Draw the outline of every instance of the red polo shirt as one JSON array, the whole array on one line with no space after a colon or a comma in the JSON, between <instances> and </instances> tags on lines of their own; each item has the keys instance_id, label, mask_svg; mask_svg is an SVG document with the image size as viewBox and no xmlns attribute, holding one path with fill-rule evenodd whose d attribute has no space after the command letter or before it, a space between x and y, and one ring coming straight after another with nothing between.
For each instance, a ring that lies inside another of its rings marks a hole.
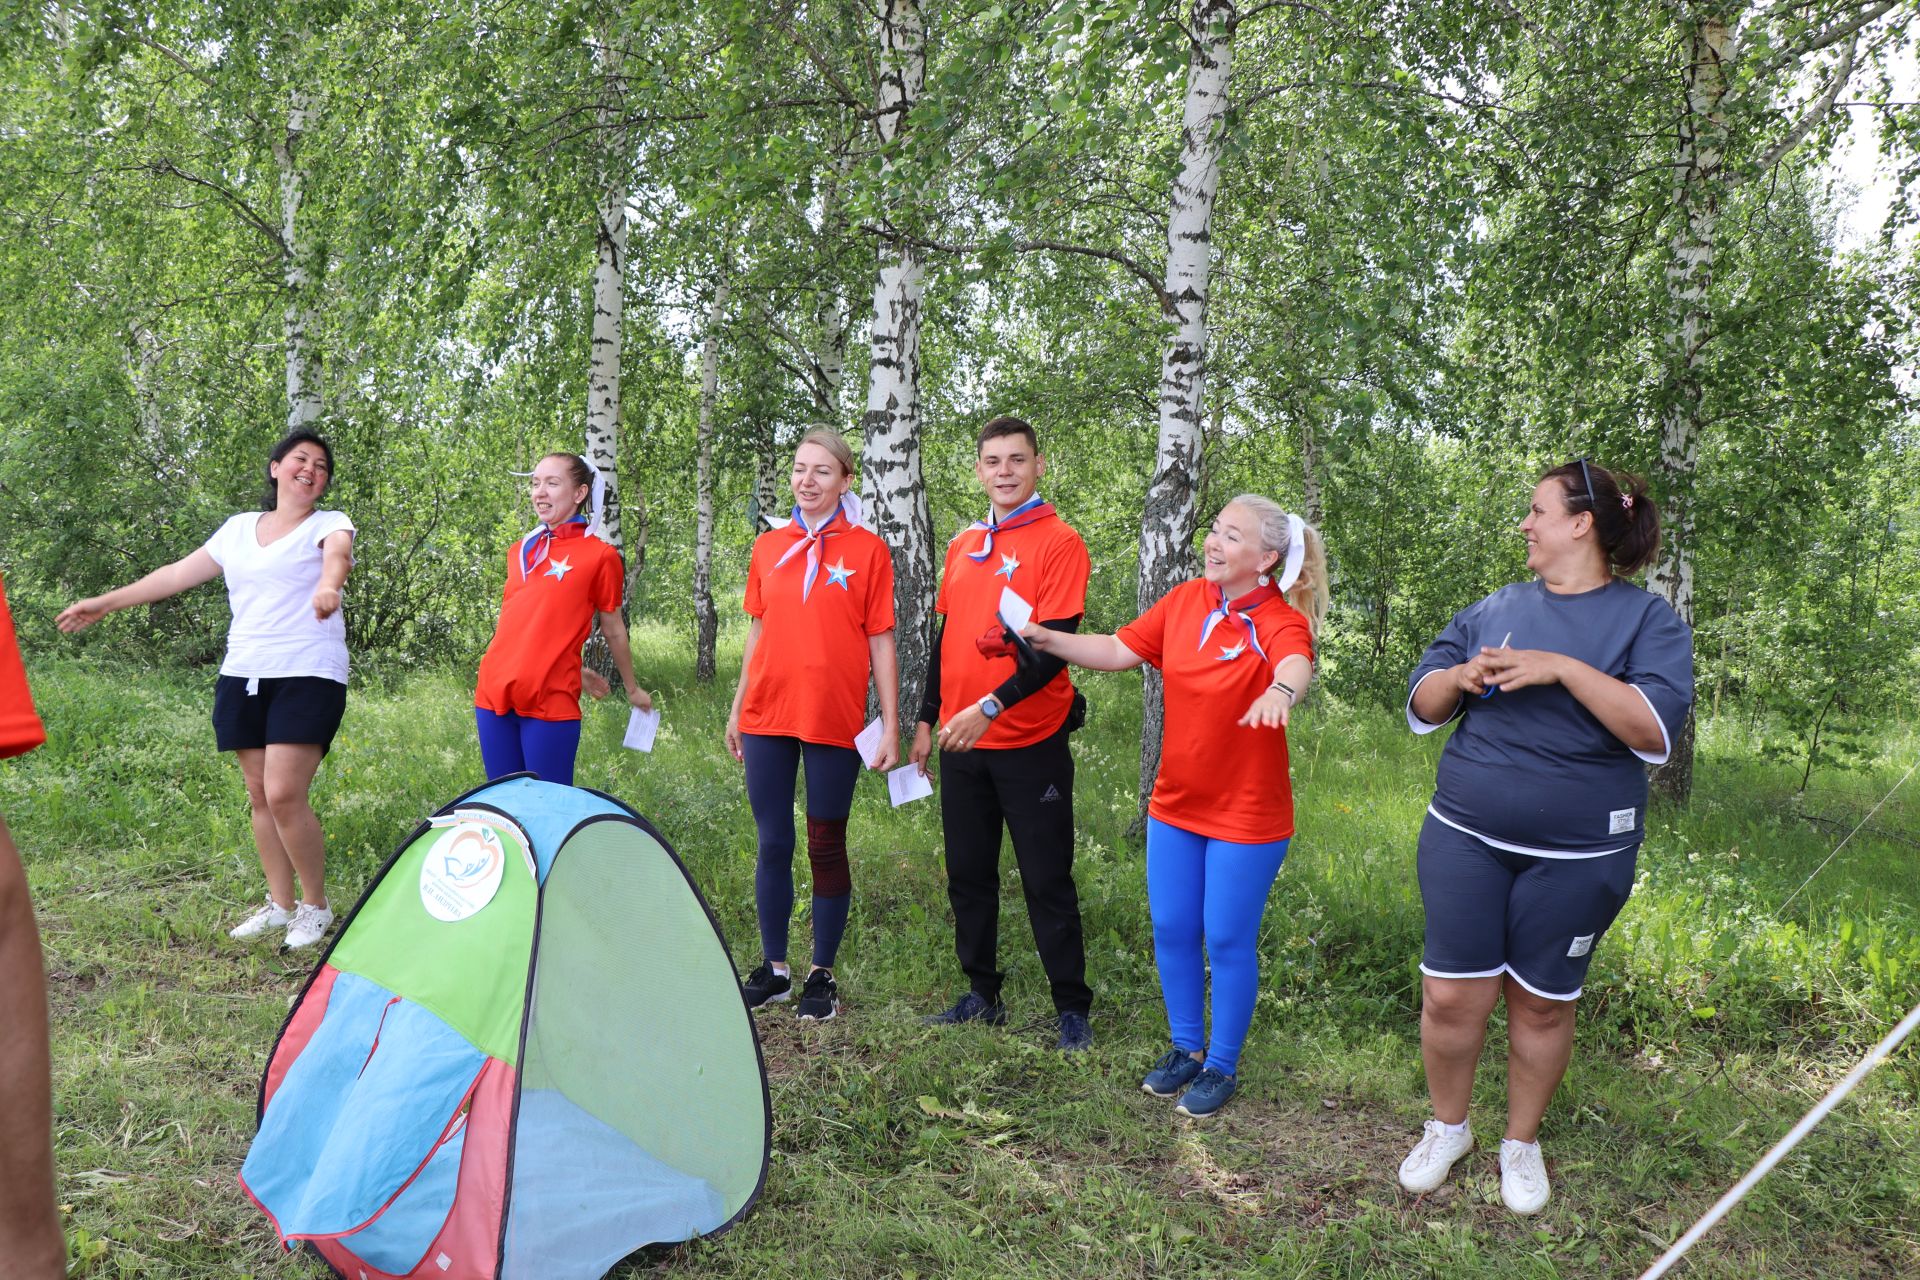
<instances>
[{"instance_id":1,"label":"red polo shirt","mask_svg":"<svg viewBox=\"0 0 1920 1280\"><path fill-rule=\"evenodd\" d=\"M1117 634L1127 647L1163 672L1165 710L1160 768L1147 810L1152 817L1203 836L1241 843L1264 843L1292 837L1294 822L1285 729L1242 727L1236 722L1272 682L1277 665L1289 655L1314 656L1308 619L1280 598L1271 598L1250 610L1264 658L1247 642L1244 627L1231 617L1218 623L1202 647L1199 637L1215 603L1211 587L1201 578L1177 586Z\"/></svg>"},{"instance_id":2,"label":"red polo shirt","mask_svg":"<svg viewBox=\"0 0 1920 1280\"><path fill-rule=\"evenodd\" d=\"M0 758L21 755L45 742L44 728L36 713L25 673L4 591L4 583L0 580Z\"/></svg>"},{"instance_id":3,"label":"red polo shirt","mask_svg":"<svg viewBox=\"0 0 1920 1280\"><path fill-rule=\"evenodd\" d=\"M975 528L964 531L949 544L935 611L946 618L940 654L940 718L945 722L1016 674L1014 658L982 656L975 641L994 623L1002 590L1009 587L1033 606L1035 621L1069 618L1084 614L1090 560L1084 541L1065 521L1054 515L994 535L992 551L978 563L967 554L980 549L984 534ZM1064 669L1039 691L1004 709L975 744L978 749L1008 749L1045 740L1061 727L1071 703L1073 687Z\"/></svg>"},{"instance_id":4,"label":"red polo shirt","mask_svg":"<svg viewBox=\"0 0 1920 1280\"><path fill-rule=\"evenodd\" d=\"M748 672L740 719L741 731L850 748L863 725L871 668L869 638L894 628L894 573L888 547L875 533L837 518L820 537L819 565L810 590L806 590L807 552L802 548L781 566L780 558L805 537L799 521L761 535L752 548L744 602L744 611L761 621L762 628Z\"/></svg>"},{"instance_id":5,"label":"red polo shirt","mask_svg":"<svg viewBox=\"0 0 1920 1280\"><path fill-rule=\"evenodd\" d=\"M584 524L561 524L555 531L544 558L523 574L521 542L507 550L507 573L499 622L478 670L475 706L495 712L551 721L579 720L581 652L597 613L619 609L624 585L620 554L598 538L584 535Z\"/></svg>"}]
</instances>

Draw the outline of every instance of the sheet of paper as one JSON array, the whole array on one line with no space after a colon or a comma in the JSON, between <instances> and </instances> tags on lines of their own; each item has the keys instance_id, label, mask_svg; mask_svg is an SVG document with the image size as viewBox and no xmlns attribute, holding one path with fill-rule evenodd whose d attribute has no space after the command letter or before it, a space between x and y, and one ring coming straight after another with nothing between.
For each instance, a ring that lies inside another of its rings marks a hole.
<instances>
[{"instance_id":1,"label":"sheet of paper","mask_svg":"<svg viewBox=\"0 0 1920 1280\"><path fill-rule=\"evenodd\" d=\"M891 770L887 776L888 786L892 805L896 807L931 795L933 791L931 781L923 775L919 766L911 763Z\"/></svg>"},{"instance_id":2,"label":"sheet of paper","mask_svg":"<svg viewBox=\"0 0 1920 1280\"><path fill-rule=\"evenodd\" d=\"M623 740L623 747L644 752L652 751L661 719L658 709L644 711L636 707L631 709L628 723Z\"/></svg>"},{"instance_id":3,"label":"sheet of paper","mask_svg":"<svg viewBox=\"0 0 1920 1280\"><path fill-rule=\"evenodd\" d=\"M998 615L1007 627L1017 634L1032 620L1033 606L1016 593L1009 587L1002 590L998 607Z\"/></svg>"},{"instance_id":4,"label":"sheet of paper","mask_svg":"<svg viewBox=\"0 0 1920 1280\"><path fill-rule=\"evenodd\" d=\"M881 719L876 718L854 737L854 744L862 759L869 767L873 766L878 758L883 739L883 724Z\"/></svg>"}]
</instances>

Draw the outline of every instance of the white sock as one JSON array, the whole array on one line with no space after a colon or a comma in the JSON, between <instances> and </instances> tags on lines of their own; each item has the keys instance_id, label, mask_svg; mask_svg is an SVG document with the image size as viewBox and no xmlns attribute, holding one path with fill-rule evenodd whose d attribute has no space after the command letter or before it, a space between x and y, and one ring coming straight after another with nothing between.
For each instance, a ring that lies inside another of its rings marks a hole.
<instances>
[{"instance_id":1,"label":"white sock","mask_svg":"<svg viewBox=\"0 0 1920 1280\"><path fill-rule=\"evenodd\" d=\"M1502 1145L1503 1149L1509 1146L1516 1148L1523 1148L1538 1152L1539 1148L1537 1141L1533 1142L1525 1142L1508 1138L1503 1138Z\"/></svg>"},{"instance_id":2,"label":"white sock","mask_svg":"<svg viewBox=\"0 0 1920 1280\"><path fill-rule=\"evenodd\" d=\"M788 964L784 962L777 962L769 961L769 966L774 973L781 976L790 976L790 972Z\"/></svg>"},{"instance_id":3,"label":"white sock","mask_svg":"<svg viewBox=\"0 0 1920 1280\"><path fill-rule=\"evenodd\" d=\"M1439 1122L1442 1126L1444 1132L1449 1136L1461 1136L1468 1132L1469 1126L1468 1121L1464 1120L1456 1124L1450 1124L1446 1122Z\"/></svg>"}]
</instances>

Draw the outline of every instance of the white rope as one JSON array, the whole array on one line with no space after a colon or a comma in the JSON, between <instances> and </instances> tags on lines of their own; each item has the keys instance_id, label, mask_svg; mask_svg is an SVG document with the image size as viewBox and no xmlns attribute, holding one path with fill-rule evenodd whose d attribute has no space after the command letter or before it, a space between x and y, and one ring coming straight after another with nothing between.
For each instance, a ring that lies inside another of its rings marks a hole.
<instances>
[{"instance_id":1,"label":"white rope","mask_svg":"<svg viewBox=\"0 0 1920 1280\"><path fill-rule=\"evenodd\" d=\"M1848 842L1862 829L1914 772L1916 767L1920 767L1920 759L1916 759L1915 764L1895 783L1893 787L1841 841L1827 857L1778 908L1776 912L1782 912L1833 859Z\"/></svg>"},{"instance_id":2,"label":"white rope","mask_svg":"<svg viewBox=\"0 0 1920 1280\"><path fill-rule=\"evenodd\" d=\"M1811 1110L1777 1144L1656 1262L1641 1275L1640 1280L1656 1280L1667 1273L1698 1240L1717 1223L1776 1165L1876 1066L1886 1059L1920 1024L1919 1004L1878 1044L1874 1046L1853 1070Z\"/></svg>"}]
</instances>

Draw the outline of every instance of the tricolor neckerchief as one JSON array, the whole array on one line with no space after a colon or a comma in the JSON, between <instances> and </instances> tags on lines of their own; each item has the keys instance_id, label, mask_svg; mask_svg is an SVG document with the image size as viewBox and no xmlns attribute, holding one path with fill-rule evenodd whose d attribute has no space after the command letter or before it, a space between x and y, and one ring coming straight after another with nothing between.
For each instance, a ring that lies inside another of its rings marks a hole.
<instances>
[{"instance_id":1,"label":"tricolor neckerchief","mask_svg":"<svg viewBox=\"0 0 1920 1280\"><path fill-rule=\"evenodd\" d=\"M1206 617L1197 648L1204 648L1212 632L1221 621L1230 619L1242 625L1254 651L1264 660L1268 658L1260 643L1250 611L1271 599L1282 598L1282 591L1270 582L1259 586L1229 602L1225 599L1223 589L1211 582L1206 585L1215 606Z\"/></svg>"},{"instance_id":2,"label":"tricolor neckerchief","mask_svg":"<svg viewBox=\"0 0 1920 1280\"><path fill-rule=\"evenodd\" d=\"M556 526L549 526L543 523L526 535L519 545L519 560L523 581L531 577L532 573L548 556L551 542L555 540L566 540L586 536L588 521L577 515Z\"/></svg>"},{"instance_id":3,"label":"tricolor neckerchief","mask_svg":"<svg viewBox=\"0 0 1920 1280\"><path fill-rule=\"evenodd\" d=\"M844 511L838 504L816 528L808 528L805 515L796 504L791 521L785 526L790 529L798 528L801 534L775 564L775 569L782 567L804 548L806 552L805 573L803 580L803 602L808 599L819 570L821 558L821 540Z\"/></svg>"},{"instance_id":4,"label":"tricolor neckerchief","mask_svg":"<svg viewBox=\"0 0 1920 1280\"><path fill-rule=\"evenodd\" d=\"M995 519L990 515L988 520L972 522L968 531L979 530L985 532L979 551L966 553L969 559L983 563L992 552L994 536L998 533L1007 532L1055 514L1054 508L1036 494L1003 518Z\"/></svg>"}]
</instances>

